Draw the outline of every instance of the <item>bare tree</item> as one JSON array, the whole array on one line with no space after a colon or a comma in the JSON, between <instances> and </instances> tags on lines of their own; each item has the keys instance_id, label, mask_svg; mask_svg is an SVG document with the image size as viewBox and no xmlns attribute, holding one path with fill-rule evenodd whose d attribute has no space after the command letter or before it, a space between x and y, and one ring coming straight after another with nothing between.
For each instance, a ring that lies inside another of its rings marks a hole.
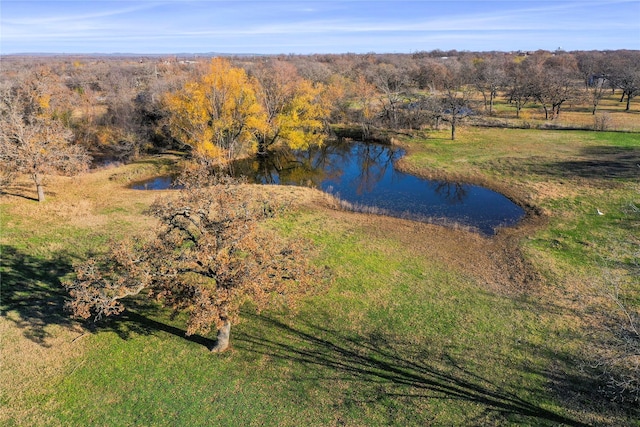
<instances>
[{"instance_id":1,"label":"bare tree","mask_svg":"<svg viewBox=\"0 0 640 427\"><path fill-rule=\"evenodd\" d=\"M612 304L603 304L604 329L595 330L596 335L589 349L593 367L597 369L603 383L601 390L608 398L620 402L640 402L640 309L632 291L640 284L640 245L636 242L620 242L621 252L610 255L610 259L602 260L600 267L603 276L598 279L597 292ZM638 217L640 209L631 204L635 210L633 214ZM622 260L627 268L618 267Z\"/></svg>"},{"instance_id":2,"label":"bare tree","mask_svg":"<svg viewBox=\"0 0 640 427\"><path fill-rule=\"evenodd\" d=\"M506 95L509 103L515 106L516 110L516 118L520 118L520 112L525 105L529 102L531 95L531 78L527 68L527 64L520 60L516 60L507 64L506 70L507 74Z\"/></svg>"},{"instance_id":3,"label":"bare tree","mask_svg":"<svg viewBox=\"0 0 640 427\"><path fill-rule=\"evenodd\" d=\"M534 64L529 68L531 75L531 96L541 104L545 113L545 120L552 120L558 117L560 113L561 107L564 103L577 97L577 91L574 83L577 70L577 66L575 60L572 56L563 54L546 58L543 57L533 58Z\"/></svg>"},{"instance_id":4,"label":"bare tree","mask_svg":"<svg viewBox=\"0 0 640 427\"><path fill-rule=\"evenodd\" d=\"M631 100L640 93L640 53L633 51L621 51L611 55L610 62L610 68L609 77L613 87L623 90L620 102L623 102L626 95L626 104L625 111L629 111Z\"/></svg>"},{"instance_id":5,"label":"bare tree","mask_svg":"<svg viewBox=\"0 0 640 427\"><path fill-rule=\"evenodd\" d=\"M360 124L363 134L363 138L368 139L371 135L371 131L380 112L381 106L375 99L376 90L375 86L367 81L364 75L358 75L353 85L353 97L357 102L357 114L356 119Z\"/></svg>"},{"instance_id":6,"label":"bare tree","mask_svg":"<svg viewBox=\"0 0 640 427\"><path fill-rule=\"evenodd\" d=\"M0 93L0 159L9 170L30 175L35 183L39 202L45 200L43 181L44 175L51 173L74 174L87 168L90 159L84 148L72 143L72 133L62 121L70 115L56 108L51 95L55 89L47 86L42 74L36 73L30 76L31 80L20 82Z\"/></svg>"},{"instance_id":7,"label":"bare tree","mask_svg":"<svg viewBox=\"0 0 640 427\"><path fill-rule=\"evenodd\" d=\"M262 199L252 199L243 192L241 187L228 182L223 182L204 189L193 188L185 190L177 197L158 201L151 207L151 213L160 220L160 225L153 238L143 243L128 241L118 245L104 258L90 260L76 267L77 279L65 284L72 298L69 304L76 316L87 318L94 314L97 318L120 313L124 309L121 300L146 290L149 296L178 311L186 311L189 315L186 333L207 332L212 324L218 328L218 341L212 351L223 351L228 348L231 325L237 320L241 305L249 299L258 310L273 304L293 305L298 298L310 289L312 282L320 277L304 256L303 246L298 242L286 241L260 224L276 213L279 207Z\"/></svg>"},{"instance_id":8,"label":"bare tree","mask_svg":"<svg viewBox=\"0 0 640 427\"><path fill-rule=\"evenodd\" d=\"M585 92L593 104L592 114L595 115L600 101L604 96L606 90L610 83L607 76L607 72L606 57L600 52L578 52L575 56L579 72L583 80Z\"/></svg>"},{"instance_id":9,"label":"bare tree","mask_svg":"<svg viewBox=\"0 0 640 427\"><path fill-rule=\"evenodd\" d=\"M505 84L506 77L503 65L503 61L498 60L497 58L492 57L488 59L482 59L474 63L475 72L473 78L475 87L483 95L485 110L488 110L489 114L493 114L493 104L498 92Z\"/></svg>"},{"instance_id":10,"label":"bare tree","mask_svg":"<svg viewBox=\"0 0 640 427\"><path fill-rule=\"evenodd\" d=\"M395 129L399 129L400 119L400 112L403 102L407 100L406 93L408 83L408 76L393 64L387 63L381 63L369 70L369 80L377 89L380 94L380 103L382 107L382 111L390 128Z\"/></svg>"},{"instance_id":11,"label":"bare tree","mask_svg":"<svg viewBox=\"0 0 640 427\"><path fill-rule=\"evenodd\" d=\"M471 100L472 90L469 84L470 72L466 65L455 60L446 63L447 72L444 76L443 82L444 88L442 99L443 114L442 120L450 123L451 129L451 140L455 140L457 127L464 118L471 114Z\"/></svg>"}]
</instances>

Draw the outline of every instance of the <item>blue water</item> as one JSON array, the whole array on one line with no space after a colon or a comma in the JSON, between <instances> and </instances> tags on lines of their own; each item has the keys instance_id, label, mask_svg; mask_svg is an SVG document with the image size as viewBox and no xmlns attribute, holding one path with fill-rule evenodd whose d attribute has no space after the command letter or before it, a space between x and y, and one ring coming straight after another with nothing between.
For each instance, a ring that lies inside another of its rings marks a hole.
<instances>
[{"instance_id":1,"label":"blue water","mask_svg":"<svg viewBox=\"0 0 640 427\"><path fill-rule=\"evenodd\" d=\"M236 164L235 174L247 176L251 182L311 186L332 194L353 205L356 210L368 211L370 207L377 208L372 211L392 216L439 223L457 223L476 229L485 234L494 235L496 227L516 225L526 214L523 209L501 194L480 186L444 181L436 181L421 178L396 170L393 164L404 155L403 151L392 146L355 142L325 144L320 148L309 151L281 154L265 159L254 159Z\"/></svg>"},{"instance_id":2,"label":"blue water","mask_svg":"<svg viewBox=\"0 0 640 427\"><path fill-rule=\"evenodd\" d=\"M391 146L357 142L334 142L325 144L321 147L303 151L290 151L275 153L267 157L250 159L234 163L232 172L236 176L243 176L253 183L291 185L315 187L332 194L347 202L355 210L368 211L420 221L448 224L456 223L466 226L488 235L493 235L498 227L514 226L526 215L523 209L501 194L480 186L452 182L423 179L397 170L393 164L404 155L404 151ZM137 184L132 188L143 189L160 189L171 188L172 177L160 177L153 180Z\"/></svg>"},{"instance_id":3,"label":"blue water","mask_svg":"<svg viewBox=\"0 0 640 427\"><path fill-rule=\"evenodd\" d=\"M149 180L136 183L131 186L132 189L141 190L158 190L167 189L172 187L173 177L171 176L163 176L157 177Z\"/></svg>"}]
</instances>

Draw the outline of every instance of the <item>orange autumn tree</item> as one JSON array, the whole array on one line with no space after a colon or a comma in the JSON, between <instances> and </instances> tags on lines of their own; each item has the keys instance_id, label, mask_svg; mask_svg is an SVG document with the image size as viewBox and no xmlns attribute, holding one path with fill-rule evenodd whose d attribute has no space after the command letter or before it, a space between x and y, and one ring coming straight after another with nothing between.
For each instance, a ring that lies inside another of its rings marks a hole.
<instances>
[{"instance_id":1,"label":"orange autumn tree","mask_svg":"<svg viewBox=\"0 0 640 427\"><path fill-rule=\"evenodd\" d=\"M376 118L378 117L381 111L380 103L376 101L376 88L373 84L369 83L364 75L360 74L356 77L352 91L354 100L357 104L358 117L362 130L364 139L370 138L372 128Z\"/></svg>"},{"instance_id":2,"label":"orange autumn tree","mask_svg":"<svg viewBox=\"0 0 640 427\"><path fill-rule=\"evenodd\" d=\"M218 340L211 350L217 352L226 350L229 345L231 325L238 321L241 306L248 300L257 311L272 305L292 306L322 280L318 270L309 263L303 243L283 238L262 224L282 210L272 202L248 195L242 186L222 181L210 187L182 189L180 196L157 201L151 208L151 212L160 222L151 239L141 242L129 240L117 245L104 257L91 259L75 267L76 279L64 284L72 297L68 304L76 316L83 318L117 315L124 310L125 298L145 292L148 296L179 312L186 312L188 316L186 335L207 331L214 325L218 330Z\"/></svg>"},{"instance_id":3,"label":"orange autumn tree","mask_svg":"<svg viewBox=\"0 0 640 427\"><path fill-rule=\"evenodd\" d=\"M188 82L180 90L165 95L164 104L168 114L169 129L175 138L192 149L198 154L210 157L223 157L230 159L243 150L249 150L255 143L255 135L264 131L267 125L265 112L256 97L257 84L255 80L248 77L243 69L232 66L228 59L214 58L209 65L208 71L196 81Z\"/></svg>"}]
</instances>

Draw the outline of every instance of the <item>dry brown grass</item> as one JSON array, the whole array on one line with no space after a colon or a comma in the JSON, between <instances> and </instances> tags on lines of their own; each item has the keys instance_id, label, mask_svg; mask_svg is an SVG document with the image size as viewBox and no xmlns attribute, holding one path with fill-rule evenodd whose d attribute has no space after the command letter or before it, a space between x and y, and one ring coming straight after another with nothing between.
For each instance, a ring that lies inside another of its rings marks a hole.
<instances>
[{"instance_id":1,"label":"dry brown grass","mask_svg":"<svg viewBox=\"0 0 640 427\"><path fill-rule=\"evenodd\" d=\"M570 128L593 129L594 125L594 116L592 112L592 107L587 100L562 104L560 115L553 120L546 120L543 107L533 102L528 103L521 111L519 117L516 117L515 108L506 102L503 95L496 100L495 109L491 117L487 118L480 117L475 120L500 123L506 126L532 128ZM596 112L597 116L607 115L607 130L631 132L640 132L640 108L637 101L632 101L630 111L625 111L626 102L619 102L620 98L618 92L614 95L608 93L600 102ZM476 102L480 102L481 98L476 98Z\"/></svg>"},{"instance_id":2,"label":"dry brown grass","mask_svg":"<svg viewBox=\"0 0 640 427\"><path fill-rule=\"evenodd\" d=\"M45 345L25 338L18 312L9 312L0 317L0 382L0 398L3 402L3 409L0 413L0 424L8 425L10 420L21 425L48 425L48 420L42 418L42 404L51 408L55 407L55 401L43 401L38 397L47 393L52 383L58 381L71 374L76 366L82 362L84 347L82 340L77 338L83 334L83 330L79 326L65 327L58 325L47 325L46 330L49 337Z\"/></svg>"}]
</instances>

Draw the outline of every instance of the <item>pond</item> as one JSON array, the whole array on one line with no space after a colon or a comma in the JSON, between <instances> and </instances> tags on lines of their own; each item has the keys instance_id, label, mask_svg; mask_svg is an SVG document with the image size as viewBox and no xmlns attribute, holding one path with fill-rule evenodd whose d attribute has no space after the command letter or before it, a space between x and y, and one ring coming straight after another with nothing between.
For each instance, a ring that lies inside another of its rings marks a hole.
<instances>
[{"instance_id":1,"label":"pond","mask_svg":"<svg viewBox=\"0 0 640 427\"><path fill-rule=\"evenodd\" d=\"M178 189L182 187L180 186L174 185L175 176L161 176L154 178L134 183L131 186L132 189L141 190L155 190L174 189Z\"/></svg>"},{"instance_id":2,"label":"pond","mask_svg":"<svg viewBox=\"0 0 640 427\"><path fill-rule=\"evenodd\" d=\"M496 228L514 226L525 216L524 210L503 195L483 187L461 183L424 179L396 170L394 163L404 155L404 151L392 146L358 142L332 142L310 150L278 152L267 157L253 158L234 163L232 168L234 176L245 176L250 183L277 184L315 187L339 197L350 209L428 222L464 225L488 235L494 235ZM162 182L154 180L139 184L133 188L146 189L161 189L170 187L171 178L162 177Z\"/></svg>"}]
</instances>

